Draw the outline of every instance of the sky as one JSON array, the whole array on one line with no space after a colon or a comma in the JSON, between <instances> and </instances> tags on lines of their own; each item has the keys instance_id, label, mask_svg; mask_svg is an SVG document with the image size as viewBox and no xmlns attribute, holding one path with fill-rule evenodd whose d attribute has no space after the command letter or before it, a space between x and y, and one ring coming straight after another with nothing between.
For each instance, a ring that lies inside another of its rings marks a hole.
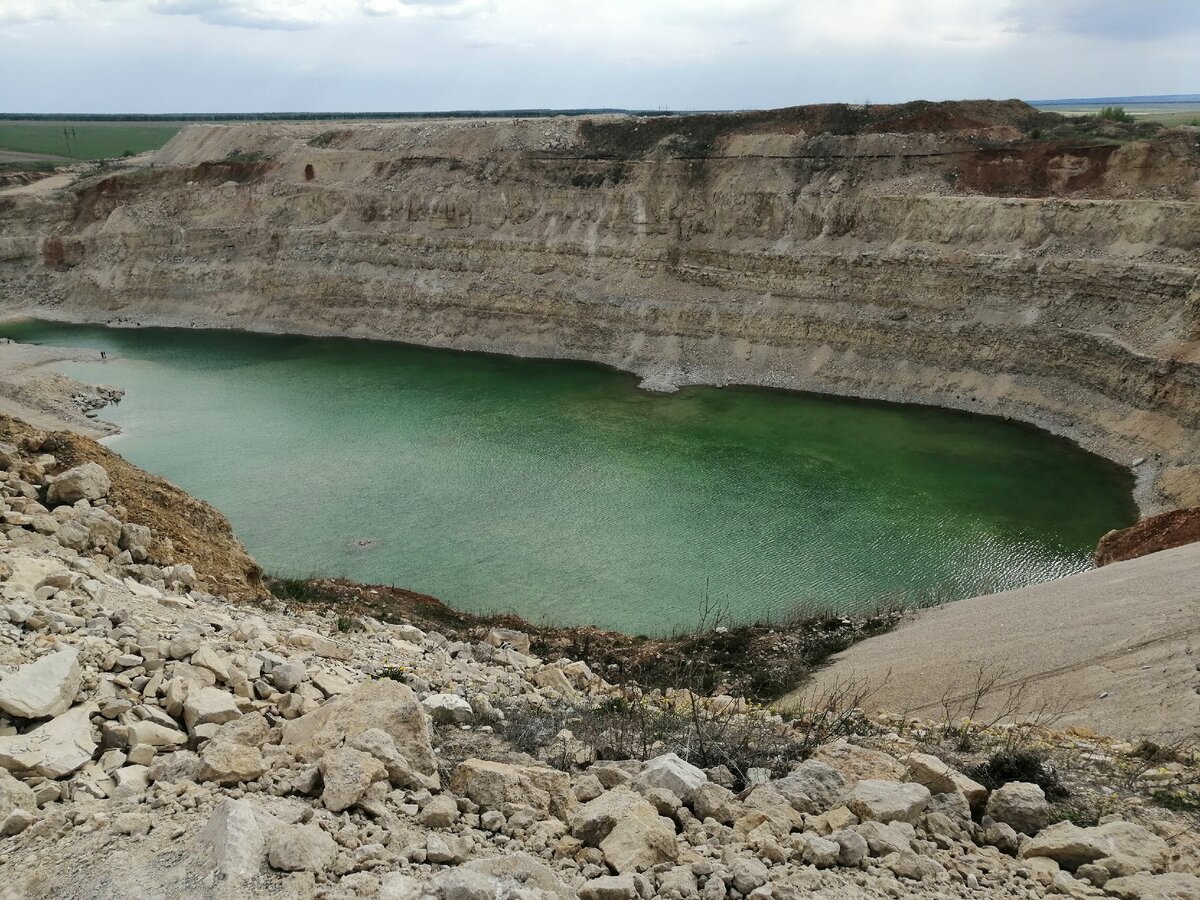
<instances>
[{"instance_id":1,"label":"sky","mask_svg":"<svg viewBox=\"0 0 1200 900\"><path fill-rule=\"evenodd\" d=\"M1200 92L1200 0L0 0L0 112L160 112L365 111L543 108L729 109L766 108L821 102L891 102L920 99L1083 97Z\"/></svg>"}]
</instances>

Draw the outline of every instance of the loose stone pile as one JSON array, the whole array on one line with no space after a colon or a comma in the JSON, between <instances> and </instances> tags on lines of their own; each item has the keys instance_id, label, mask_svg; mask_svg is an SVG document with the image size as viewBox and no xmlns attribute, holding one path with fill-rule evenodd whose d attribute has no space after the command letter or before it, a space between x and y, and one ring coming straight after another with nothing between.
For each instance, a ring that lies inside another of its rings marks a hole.
<instances>
[{"instance_id":1,"label":"loose stone pile","mask_svg":"<svg viewBox=\"0 0 1200 900\"><path fill-rule=\"evenodd\" d=\"M108 500L109 475L94 462L56 475L56 460L0 445L0 897L263 897L625 900L822 897L1114 897L1135 900L1200 897L1200 838L1168 820L1142 824L1116 819L1088 828L1051 820L1051 806L1036 784L1010 783L990 792L936 757L901 749L892 754L843 740L826 744L780 779L752 769L742 791L724 767L702 770L669 752L647 760L593 760L584 749L569 772L512 751L492 730L513 704L592 703L614 689L580 662L538 660L521 633L494 628L483 641L455 641L436 632L362 617L346 632L333 617L275 612L233 604L199 591L190 565L156 566L149 556L152 534Z\"/></svg>"}]
</instances>

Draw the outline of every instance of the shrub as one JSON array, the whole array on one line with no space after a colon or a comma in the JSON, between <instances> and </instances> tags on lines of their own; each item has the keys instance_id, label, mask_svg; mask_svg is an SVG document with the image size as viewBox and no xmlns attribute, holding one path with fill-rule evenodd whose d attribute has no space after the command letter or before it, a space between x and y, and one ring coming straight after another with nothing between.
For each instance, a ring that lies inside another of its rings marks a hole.
<instances>
[{"instance_id":1,"label":"shrub","mask_svg":"<svg viewBox=\"0 0 1200 900\"><path fill-rule=\"evenodd\" d=\"M1132 123L1135 118L1122 107L1118 106L1109 106L1104 108L1098 113L1098 118L1102 120L1125 123Z\"/></svg>"},{"instance_id":2,"label":"shrub","mask_svg":"<svg viewBox=\"0 0 1200 900\"><path fill-rule=\"evenodd\" d=\"M1047 763L1041 754L1028 750L1004 750L990 756L987 761L969 770L966 774L992 791L1009 782L1024 782L1038 785L1049 799L1066 798L1070 794L1062 784L1055 769Z\"/></svg>"}]
</instances>

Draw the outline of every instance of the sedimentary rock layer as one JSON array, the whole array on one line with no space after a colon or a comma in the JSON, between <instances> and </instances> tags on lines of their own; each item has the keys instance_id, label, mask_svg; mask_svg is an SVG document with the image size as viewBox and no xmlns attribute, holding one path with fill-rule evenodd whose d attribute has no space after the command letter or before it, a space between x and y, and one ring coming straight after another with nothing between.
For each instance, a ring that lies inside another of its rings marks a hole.
<instances>
[{"instance_id":1,"label":"sedimentary rock layer","mask_svg":"<svg viewBox=\"0 0 1200 900\"><path fill-rule=\"evenodd\" d=\"M649 387L739 382L942 405L1030 421L1128 465L1140 459L1138 499L1145 512L1200 502L1200 156L1196 129L1089 131L1014 102L870 108L820 107L742 115L632 118L189 127L158 154L153 166L92 174L64 192L0 197L0 311L121 324L167 324L374 337L454 348L593 360L641 374Z\"/></svg>"}]
</instances>

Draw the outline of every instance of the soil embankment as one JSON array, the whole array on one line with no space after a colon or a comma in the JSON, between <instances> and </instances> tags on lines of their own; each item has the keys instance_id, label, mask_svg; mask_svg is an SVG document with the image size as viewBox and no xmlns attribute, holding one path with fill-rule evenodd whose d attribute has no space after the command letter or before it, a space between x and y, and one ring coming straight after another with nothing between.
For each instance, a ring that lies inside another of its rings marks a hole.
<instances>
[{"instance_id":1,"label":"soil embankment","mask_svg":"<svg viewBox=\"0 0 1200 900\"><path fill-rule=\"evenodd\" d=\"M1146 555L1200 541L1200 506L1169 511L1145 519L1128 528L1111 531L1102 537L1095 552L1095 565L1100 566L1141 557Z\"/></svg>"},{"instance_id":2,"label":"soil embankment","mask_svg":"<svg viewBox=\"0 0 1200 900\"><path fill-rule=\"evenodd\" d=\"M395 339L437 346L597 361L642 374L651 388L740 382L954 407L1031 422L1127 465L1139 460L1137 500L1146 514L1200 502L1200 154L1195 129L1074 122L1013 102L856 107L824 106L728 115L189 127L159 152L153 166L88 175L64 191L0 198L0 311L123 325L205 326Z\"/></svg>"}]
</instances>

